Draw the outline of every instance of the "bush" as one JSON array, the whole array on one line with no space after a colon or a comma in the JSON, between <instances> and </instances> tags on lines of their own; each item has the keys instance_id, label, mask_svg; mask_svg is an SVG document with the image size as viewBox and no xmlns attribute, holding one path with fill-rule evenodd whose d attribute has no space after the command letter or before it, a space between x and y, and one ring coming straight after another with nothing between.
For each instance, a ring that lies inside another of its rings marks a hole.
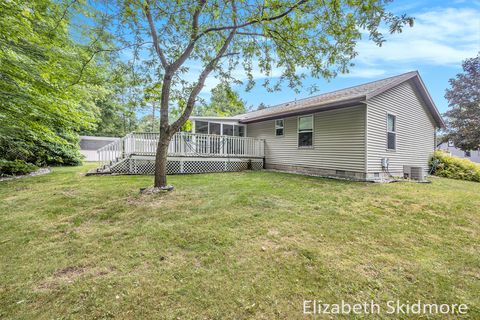
<instances>
[{"instance_id":1,"label":"bush","mask_svg":"<svg viewBox=\"0 0 480 320\"><path fill-rule=\"evenodd\" d=\"M80 165L82 157L78 145L79 140L78 135L66 132L58 133L55 137L47 136L38 136L18 130L15 136L0 136L0 154L3 159L12 161L21 160L26 163L31 163L38 166L57 165Z\"/></svg>"},{"instance_id":2,"label":"bush","mask_svg":"<svg viewBox=\"0 0 480 320\"><path fill-rule=\"evenodd\" d=\"M473 162L467 159L464 159L452 156L445 152L436 150L430 162L431 171L434 175L448 178L480 182L480 165Z\"/></svg>"},{"instance_id":3,"label":"bush","mask_svg":"<svg viewBox=\"0 0 480 320\"><path fill-rule=\"evenodd\" d=\"M38 167L32 164L28 163L25 162L21 160L17 160L11 161L0 159L0 176L20 175L27 174L34 171L38 169Z\"/></svg>"}]
</instances>

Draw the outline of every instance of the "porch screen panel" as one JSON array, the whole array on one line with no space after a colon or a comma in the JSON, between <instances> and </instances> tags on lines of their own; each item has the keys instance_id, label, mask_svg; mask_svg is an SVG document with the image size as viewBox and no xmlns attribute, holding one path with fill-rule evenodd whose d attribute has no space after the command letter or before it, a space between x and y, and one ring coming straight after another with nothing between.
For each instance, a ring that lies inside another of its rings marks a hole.
<instances>
[{"instance_id":1,"label":"porch screen panel","mask_svg":"<svg viewBox=\"0 0 480 320\"><path fill-rule=\"evenodd\" d=\"M198 133L204 134L208 134L208 122L202 121L195 121L195 132Z\"/></svg>"}]
</instances>

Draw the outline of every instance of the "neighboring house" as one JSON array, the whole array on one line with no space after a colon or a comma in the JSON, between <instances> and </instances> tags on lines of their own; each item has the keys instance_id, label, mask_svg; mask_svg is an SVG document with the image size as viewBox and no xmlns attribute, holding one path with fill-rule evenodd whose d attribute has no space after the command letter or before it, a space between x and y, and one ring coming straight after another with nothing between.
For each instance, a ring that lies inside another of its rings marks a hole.
<instances>
[{"instance_id":1,"label":"neighboring house","mask_svg":"<svg viewBox=\"0 0 480 320\"><path fill-rule=\"evenodd\" d=\"M440 143L437 147L438 150L442 150L454 156L468 159L474 162L480 163L480 150L476 150L464 151L455 147L453 143L449 142Z\"/></svg>"},{"instance_id":2,"label":"neighboring house","mask_svg":"<svg viewBox=\"0 0 480 320\"><path fill-rule=\"evenodd\" d=\"M435 148L436 129L445 125L419 74L415 71L384 79L300 100L294 101L233 117L191 117L193 134L178 133L171 142L169 153L169 160L182 162L184 158L177 158L195 156L203 165L211 155L225 157L246 158L258 160L262 156L264 168L268 168L334 177L347 177L362 180L376 180L390 176L404 176L406 166L421 167L421 171L425 176L428 172L428 161ZM153 154L152 146L158 137L148 138L136 136L136 150L127 153L146 156L145 149ZM149 147L138 149L139 141L147 141L153 139ZM227 168L228 161L224 160L224 167ZM186 171L174 171L170 173L181 173ZM188 166L196 166L190 161Z\"/></svg>"},{"instance_id":3,"label":"neighboring house","mask_svg":"<svg viewBox=\"0 0 480 320\"><path fill-rule=\"evenodd\" d=\"M121 138L113 137L108 137L86 136L80 136L80 150L81 154L85 157L84 161L99 161L98 157L97 150L111 143L119 140Z\"/></svg>"}]
</instances>

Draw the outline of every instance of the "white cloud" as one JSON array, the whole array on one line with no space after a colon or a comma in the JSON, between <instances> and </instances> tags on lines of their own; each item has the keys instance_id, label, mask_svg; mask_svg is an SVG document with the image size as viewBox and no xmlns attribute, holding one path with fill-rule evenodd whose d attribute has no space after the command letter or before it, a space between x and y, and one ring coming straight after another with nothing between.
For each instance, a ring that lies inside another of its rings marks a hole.
<instances>
[{"instance_id":1,"label":"white cloud","mask_svg":"<svg viewBox=\"0 0 480 320\"><path fill-rule=\"evenodd\" d=\"M424 13L412 14L415 18L415 24L413 28L405 28L402 34L385 35L386 41L380 48L372 42L367 40L360 41L357 47L359 55L355 62L372 66L380 65L397 66L396 64L435 65L457 65L466 58L474 56L480 49L480 10L469 8L443 8L429 11Z\"/></svg>"}]
</instances>

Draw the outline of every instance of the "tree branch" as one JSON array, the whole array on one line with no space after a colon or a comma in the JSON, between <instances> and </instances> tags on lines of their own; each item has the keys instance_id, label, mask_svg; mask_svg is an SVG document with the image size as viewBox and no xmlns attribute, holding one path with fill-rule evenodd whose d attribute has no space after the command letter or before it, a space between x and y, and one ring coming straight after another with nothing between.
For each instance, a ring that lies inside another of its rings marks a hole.
<instances>
[{"instance_id":1,"label":"tree branch","mask_svg":"<svg viewBox=\"0 0 480 320\"><path fill-rule=\"evenodd\" d=\"M147 0L145 5L144 8L145 15L148 21L149 26L152 39L155 50L160 59L162 65L164 69L167 69L169 66L162 49L161 49L158 41L158 37L156 29L151 15L150 6L150 2L151 1Z\"/></svg>"},{"instance_id":2,"label":"tree branch","mask_svg":"<svg viewBox=\"0 0 480 320\"><path fill-rule=\"evenodd\" d=\"M198 5L193 15L192 22L192 28L191 39L189 43L184 51L177 60L173 62L170 69L174 72L185 62L192 52L195 46L198 33L198 26L199 16L207 0L199 0Z\"/></svg>"},{"instance_id":3,"label":"tree branch","mask_svg":"<svg viewBox=\"0 0 480 320\"><path fill-rule=\"evenodd\" d=\"M101 49L95 50L85 62L83 63L78 75L77 79L71 83L65 86L67 87L67 88L75 85L79 83L87 66L94 58L97 54L104 52L112 52L119 51L132 47L136 47L138 48L146 44L148 44L151 42L144 42L144 43L128 45L121 48ZM93 42L95 43L98 39L97 39Z\"/></svg>"},{"instance_id":4,"label":"tree branch","mask_svg":"<svg viewBox=\"0 0 480 320\"><path fill-rule=\"evenodd\" d=\"M205 81L210 73L217 65L219 60L226 55L227 50L236 33L237 28L233 28L224 42L222 46L215 56L207 65L200 75L196 85L193 88L189 96L185 109L182 114L170 127L170 133L176 133L188 119L192 113L195 103L196 98L204 86ZM231 0L233 13L234 26L237 26L236 9L235 0Z\"/></svg>"},{"instance_id":5,"label":"tree branch","mask_svg":"<svg viewBox=\"0 0 480 320\"><path fill-rule=\"evenodd\" d=\"M226 26L209 28L205 30L197 36L197 40L204 35L211 32L229 30L235 29L239 29L258 23L263 22L274 21L282 18L286 16L291 12L303 4L307 3L310 0L300 0L290 7L285 11L277 15L270 17L263 18L257 19L252 20L239 25Z\"/></svg>"},{"instance_id":6,"label":"tree branch","mask_svg":"<svg viewBox=\"0 0 480 320\"><path fill-rule=\"evenodd\" d=\"M263 33L251 32L237 32L237 35L254 36L263 37L268 38L268 35Z\"/></svg>"},{"instance_id":7,"label":"tree branch","mask_svg":"<svg viewBox=\"0 0 480 320\"><path fill-rule=\"evenodd\" d=\"M55 32L57 28L58 28L60 24L65 18L67 14L69 9L77 0L74 0L67 4L60 18L56 23L54 27L50 32L53 34L54 30Z\"/></svg>"}]
</instances>

